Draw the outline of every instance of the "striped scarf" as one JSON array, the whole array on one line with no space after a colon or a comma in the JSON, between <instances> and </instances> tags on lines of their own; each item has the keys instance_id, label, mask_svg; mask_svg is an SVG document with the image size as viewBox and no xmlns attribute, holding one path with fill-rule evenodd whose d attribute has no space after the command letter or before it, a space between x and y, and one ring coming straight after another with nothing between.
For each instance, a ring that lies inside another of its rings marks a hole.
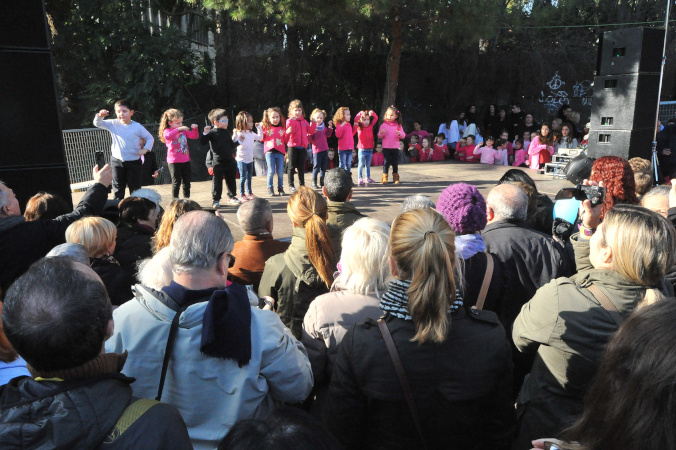
<instances>
[{"instance_id":1,"label":"striped scarf","mask_svg":"<svg viewBox=\"0 0 676 450\"><path fill-rule=\"evenodd\" d=\"M408 308L408 291L411 284L411 280L404 280L394 279L389 284L387 292L383 295L380 301L380 309L404 320L412 320ZM449 308L449 312L453 312L463 305L463 300L457 288L455 298Z\"/></svg>"}]
</instances>

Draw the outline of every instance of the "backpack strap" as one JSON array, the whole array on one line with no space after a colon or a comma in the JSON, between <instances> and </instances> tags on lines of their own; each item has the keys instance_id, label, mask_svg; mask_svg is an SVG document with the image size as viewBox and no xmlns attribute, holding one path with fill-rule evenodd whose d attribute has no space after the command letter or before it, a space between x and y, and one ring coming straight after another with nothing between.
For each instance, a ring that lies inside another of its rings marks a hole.
<instances>
[{"instance_id":1,"label":"backpack strap","mask_svg":"<svg viewBox=\"0 0 676 450\"><path fill-rule=\"evenodd\" d=\"M127 406L110 432L103 443L107 444L111 444L117 439L137 420L146 412L151 408L161 402L149 399L138 399Z\"/></svg>"},{"instance_id":2,"label":"backpack strap","mask_svg":"<svg viewBox=\"0 0 676 450\"><path fill-rule=\"evenodd\" d=\"M487 266L485 274L479 294L477 300L476 304L473 308L480 310L482 310L487 294L492 278L493 273L494 269L494 257L490 253L486 253L487 259Z\"/></svg>"},{"instance_id":3,"label":"backpack strap","mask_svg":"<svg viewBox=\"0 0 676 450\"><path fill-rule=\"evenodd\" d=\"M612 318L616 323L618 327L623 323L623 318L621 314L614 304L608 298L599 288L592 284L585 288L590 291L594 297L608 312Z\"/></svg>"}]
</instances>

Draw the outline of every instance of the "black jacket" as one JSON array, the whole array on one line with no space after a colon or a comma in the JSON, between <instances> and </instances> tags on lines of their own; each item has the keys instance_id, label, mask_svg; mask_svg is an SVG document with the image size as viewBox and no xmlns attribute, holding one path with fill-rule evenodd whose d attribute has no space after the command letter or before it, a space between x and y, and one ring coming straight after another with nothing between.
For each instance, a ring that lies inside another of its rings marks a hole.
<instances>
[{"instance_id":1,"label":"black jacket","mask_svg":"<svg viewBox=\"0 0 676 450\"><path fill-rule=\"evenodd\" d=\"M464 260L463 275L464 275L463 292L463 302L467 307L475 306L483 283L487 268L487 253L480 252ZM494 268L491 280L484 304L483 309L496 312L503 293L502 265L499 260L493 256Z\"/></svg>"},{"instance_id":2,"label":"black jacket","mask_svg":"<svg viewBox=\"0 0 676 450\"><path fill-rule=\"evenodd\" d=\"M494 313L486 311L469 312L463 307L451 315L451 325L446 339L442 344L410 342L416 331L414 323L387 315L386 321L398 352L416 405L427 447L431 449L509 449L515 425L515 416L511 395L511 361L509 344L504 330ZM348 449L407 449L422 448L421 443L394 368L377 324L370 321L356 325L346 334L339 348L329 390L329 397L323 413L327 426Z\"/></svg>"},{"instance_id":3,"label":"black jacket","mask_svg":"<svg viewBox=\"0 0 676 450\"><path fill-rule=\"evenodd\" d=\"M53 220L35 221L26 222L21 216L13 216L0 219L0 287L4 295L13 281L23 274L31 264L43 257L54 247L65 242L65 230L71 223L85 216L101 214L107 198L108 190L104 185L97 183L90 188L73 212L60 216Z\"/></svg>"},{"instance_id":4,"label":"black jacket","mask_svg":"<svg viewBox=\"0 0 676 450\"><path fill-rule=\"evenodd\" d=\"M134 400L129 384L135 380L116 373L91 378L72 381L36 381L29 377L16 378L0 389L0 447L18 449L33 448L68 449L166 449L192 449L186 427L179 413L172 405L156 403L120 434L118 429L112 430L125 410Z\"/></svg>"},{"instance_id":5,"label":"black jacket","mask_svg":"<svg viewBox=\"0 0 676 450\"><path fill-rule=\"evenodd\" d=\"M203 145L209 144L212 152L211 164L209 164L209 155L207 155L207 167L227 163L233 162L236 151L236 146L232 139L232 131L217 128L213 128L210 132L205 135L202 133L200 136L200 143Z\"/></svg>"},{"instance_id":6,"label":"black jacket","mask_svg":"<svg viewBox=\"0 0 676 450\"><path fill-rule=\"evenodd\" d=\"M120 266L118 262L113 257L107 256L99 258L90 258L90 266L99 276L106 287L112 305L118 306L134 298L131 287L136 283L134 276Z\"/></svg>"}]
</instances>

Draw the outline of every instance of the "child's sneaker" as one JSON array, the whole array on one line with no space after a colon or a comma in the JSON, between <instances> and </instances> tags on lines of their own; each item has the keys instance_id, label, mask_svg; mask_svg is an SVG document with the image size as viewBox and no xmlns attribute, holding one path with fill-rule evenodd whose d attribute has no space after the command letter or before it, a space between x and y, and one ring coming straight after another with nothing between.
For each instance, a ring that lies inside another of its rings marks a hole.
<instances>
[{"instance_id":1,"label":"child's sneaker","mask_svg":"<svg viewBox=\"0 0 676 450\"><path fill-rule=\"evenodd\" d=\"M275 195L273 188L268 188L267 190L268 196L272 197L276 196Z\"/></svg>"},{"instance_id":2,"label":"child's sneaker","mask_svg":"<svg viewBox=\"0 0 676 450\"><path fill-rule=\"evenodd\" d=\"M292 194L296 192L297 188L296 190L295 186L290 186L289 189Z\"/></svg>"},{"instance_id":3,"label":"child's sneaker","mask_svg":"<svg viewBox=\"0 0 676 450\"><path fill-rule=\"evenodd\" d=\"M253 200L255 197L256 196L252 193L249 193L247 196L248 200Z\"/></svg>"},{"instance_id":4,"label":"child's sneaker","mask_svg":"<svg viewBox=\"0 0 676 450\"><path fill-rule=\"evenodd\" d=\"M317 182L312 182L312 186L311 184L312 189L316 189L315 190L319 189L319 186L315 183Z\"/></svg>"},{"instance_id":5,"label":"child's sneaker","mask_svg":"<svg viewBox=\"0 0 676 450\"><path fill-rule=\"evenodd\" d=\"M249 200L246 195L242 194L239 197L239 201L242 203L248 202Z\"/></svg>"},{"instance_id":6,"label":"child's sneaker","mask_svg":"<svg viewBox=\"0 0 676 450\"><path fill-rule=\"evenodd\" d=\"M286 195L286 194L283 188L278 188L278 194L279 196L283 196Z\"/></svg>"},{"instance_id":7,"label":"child's sneaker","mask_svg":"<svg viewBox=\"0 0 676 450\"><path fill-rule=\"evenodd\" d=\"M373 179L369 178L367 178L366 183L369 184L374 184L376 183Z\"/></svg>"},{"instance_id":8,"label":"child's sneaker","mask_svg":"<svg viewBox=\"0 0 676 450\"><path fill-rule=\"evenodd\" d=\"M220 206L220 205L218 201L214 201L212 204L212 207L215 208L219 208Z\"/></svg>"},{"instance_id":9,"label":"child's sneaker","mask_svg":"<svg viewBox=\"0 0 676 450\"><path fill-rule=\"evenodd\" d=\"M229 200L229 204L237 205L241 203L240 202L237 197L231 197Z\"/></svg>"},{"instance_id":10,"label":"child's sneaker","mask_svg":"<svg viewBox=\"0 0 676 450\"><path fill-rule=\"evenodd\" d=\"M364 182L365 181L361 178L358 178L358 186L361 186Z\"/></svg>"}]
</instances>

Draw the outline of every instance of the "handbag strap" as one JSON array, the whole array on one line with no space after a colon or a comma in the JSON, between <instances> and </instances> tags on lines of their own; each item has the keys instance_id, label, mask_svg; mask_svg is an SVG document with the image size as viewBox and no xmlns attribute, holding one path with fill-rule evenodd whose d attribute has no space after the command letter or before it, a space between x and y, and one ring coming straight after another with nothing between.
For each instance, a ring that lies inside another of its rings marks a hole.
<instances>
[{"instance_id":1,"label":"handbag strap","mask_svg":"<svg viewBox=\"0 0 676 450\"><path fill-rule=\"evenodd\" d=\"M382 316L377 322L381 333L385 342L389 355L394 365L401 387L403 391L416 428L423 445L423 449L427 449L416 407L413 398L404 370L395 345L388 328Z\"/></svg>"},{"instance_id":2,"label":"handbag strap","mask_svg":"<svg viewBox=\"0 0 676 450\"><path fill-rule=\"evenodd\" d=\"M623 319L621 314L614 304L610 301L608 297L597 287L592 284L585 288L590 291L595 298L609 313L618 326L622 324Z\"/></svg>"},{"instance_id":3,"label":"handbag strap","mask_svg":"<svg viewBox=\"0 0 676 450\"><path fill-rule=\"evenodd\" d=\"M172 353L178 329L178 323L181 315L192 303L188 303L181 306L176 312L171 324L164 355L160 379L157 396L155 400L160 401L161 399L170 357Z\"/></svg>"},{"instance_id":4,"label":"handbag strap","mask_svg":"<svg viewBox=\"0 0 676 450\"><path fill-rule=\"evenodd\" d=\"M494 269L494 257L490 253L486 253L487 257L487 266L486 271L479 294L476 302L475 309L482 310L487 294L492 278L493 273Z\"/></svg>"}]
</instances>

